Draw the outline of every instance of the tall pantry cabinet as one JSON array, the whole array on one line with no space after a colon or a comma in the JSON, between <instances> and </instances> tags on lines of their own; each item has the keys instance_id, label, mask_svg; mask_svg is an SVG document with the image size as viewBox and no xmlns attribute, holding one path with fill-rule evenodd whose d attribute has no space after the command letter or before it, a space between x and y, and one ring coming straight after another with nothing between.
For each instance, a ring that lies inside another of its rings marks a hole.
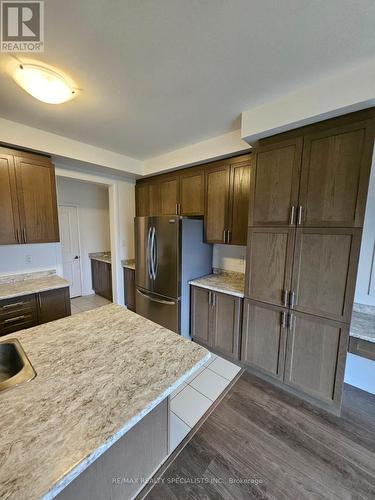
<instances>
[{"instance_id":1,"label":"tall pantry cabinet","mask_svg":"<svg viewBox=\"0 0 375 500\"><path fill-rule=\"evenodd\" d=\"M255 166L252 170L249 218L247 259L241 359L246 366L286 386L292 391L334 412L340 412L345 363L368 184L374 140L374 111L368 110L319 123L261 141L255 153Z\"/></svg>"}]
</instances>

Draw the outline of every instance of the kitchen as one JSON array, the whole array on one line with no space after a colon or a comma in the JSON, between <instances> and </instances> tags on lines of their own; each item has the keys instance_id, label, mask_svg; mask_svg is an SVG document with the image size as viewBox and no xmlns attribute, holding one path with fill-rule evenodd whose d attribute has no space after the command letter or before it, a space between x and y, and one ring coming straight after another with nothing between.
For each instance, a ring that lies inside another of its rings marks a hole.
<instances>
[{"instance_id":1,"label":"kitchen","mask_svg":"<svg viewBox=\"0 0 375 500\"><path fill-rule=\"evenodd\" d=\"M13 106L3 100L0 122L0 394L2 421L0 439L0 496L7 498L221 498L348 497L356 492L365 499L375 495L374 445L375 388L373 226L375 112L372 79L373 61L342 68L339 76L322 71L321 79L269 97L263 105L241 103L241 124L232 129L204 131L204 123L191 118L178 129L170 120L171 102L158 131L144 106L134 117L133 125L142 122L142 134L129 126L132 108L114 110L110 92L95 100L95 91L106 82L116 95L121 78L131 82L121 67L113 83L92 71L87 61L66 46L78 83L50 64L58 61L49 31L44 54L1 54L1 84L4 96L13 96ZM124 4L121 19L127 19L130 39L132 22L152 31L162 46L144 45L158 53L161 78L163 56L171 49L158 30L163 26L171 27L167 18L150 23L144 6L130 12ZM39 85L56 77L68 90L60 104L45 104L52 101L28 88L27 72L38 72ZM54 2L46 5L46 30L66 16L75 24L84 6L72 6L73 17ZM240 24L246 17L223 6L215 11L212 2L195 12L201 21L214 14ZM187 118L190 102L208 112L210 105L199 93L178 104ZM352 10L352 18L335 24L338 38L361 12ZM93 122L100 108L111 116L112 124ZM339 80L340 92L330 100L320 99ZM341 9L320 5L328 20ZM108 34L118 21L113 12L106 20ZM213 57L208 40L199 32L201 43ZM83 28L94 37L94 28L89 21ZM185 26L181 38L198 28ZM339 58L338 48L331 39L332 54ZM181 75L176 71L173 89L177 89ZM308 14L299 12L299 22L306 23ZM136 75L138 61L128 60ZM100 17L96 2L89 10ZM263 6L252 6L260 17ZM135 48L124 43L129 56ZM284 33L284 44L294 42ZM222 109L217 95L214 108ZM114 60L101 60L102 68ZM334 28L323 23L322 31ZM147 97L153 90L144 88Z\"/></svg>"}]
</instances>

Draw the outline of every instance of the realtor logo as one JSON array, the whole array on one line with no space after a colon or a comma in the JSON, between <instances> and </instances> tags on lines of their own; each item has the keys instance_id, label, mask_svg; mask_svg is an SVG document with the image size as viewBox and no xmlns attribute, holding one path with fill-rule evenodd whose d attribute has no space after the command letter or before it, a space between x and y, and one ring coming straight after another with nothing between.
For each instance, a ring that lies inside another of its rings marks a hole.
<instances>
[{"instance_id":1,"label":"realtor logo","mask_svg":"<svg viewBox=\"0 0 375 500\"><path fill-rule=\"evenodd\" d=\"M12 0L6 1L1 1L1 52L44 52L44 1L14 1Z\"/></svg>"}]
</instances>

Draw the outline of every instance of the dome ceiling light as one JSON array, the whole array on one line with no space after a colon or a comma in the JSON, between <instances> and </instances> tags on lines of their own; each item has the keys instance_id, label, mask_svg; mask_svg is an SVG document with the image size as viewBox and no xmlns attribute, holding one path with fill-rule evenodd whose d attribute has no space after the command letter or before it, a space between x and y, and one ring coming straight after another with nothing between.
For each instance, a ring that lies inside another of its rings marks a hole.
<instances>
[{"instance_id":1,"label":"dome ceiling light","mask_svg":"<svg viewBox=\"0 0 375 500\"><path fill-rule=\"evenodd\" d=\"M58 104L66 102L74 98L77 94L77 89L73 88L62 75L50 69L34 64L19 64L13 75L14 79L18 85L35 98L43 102L51 104Z\"/></svg>"}]
</instances>

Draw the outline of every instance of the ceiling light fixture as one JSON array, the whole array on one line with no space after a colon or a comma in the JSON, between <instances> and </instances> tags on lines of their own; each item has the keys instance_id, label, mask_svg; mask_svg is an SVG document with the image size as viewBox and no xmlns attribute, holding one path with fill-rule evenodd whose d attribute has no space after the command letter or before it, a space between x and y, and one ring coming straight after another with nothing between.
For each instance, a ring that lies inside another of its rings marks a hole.
<instances>
[{"instance_id":1,"label":"ceiling light fixture","mask_svg":"<svg viewBox=\"0 0 375 500\"><path fill-rule=\"evenodd\" d=\"M58 104L63 103L72 99L77 95L77 90L70 85L63 76L52 70L44 67L32 64L20 64L17 68L13 76L14 79L18 85L35 98L43 102L51 104Z\"/></svg>"}]
</instances>

